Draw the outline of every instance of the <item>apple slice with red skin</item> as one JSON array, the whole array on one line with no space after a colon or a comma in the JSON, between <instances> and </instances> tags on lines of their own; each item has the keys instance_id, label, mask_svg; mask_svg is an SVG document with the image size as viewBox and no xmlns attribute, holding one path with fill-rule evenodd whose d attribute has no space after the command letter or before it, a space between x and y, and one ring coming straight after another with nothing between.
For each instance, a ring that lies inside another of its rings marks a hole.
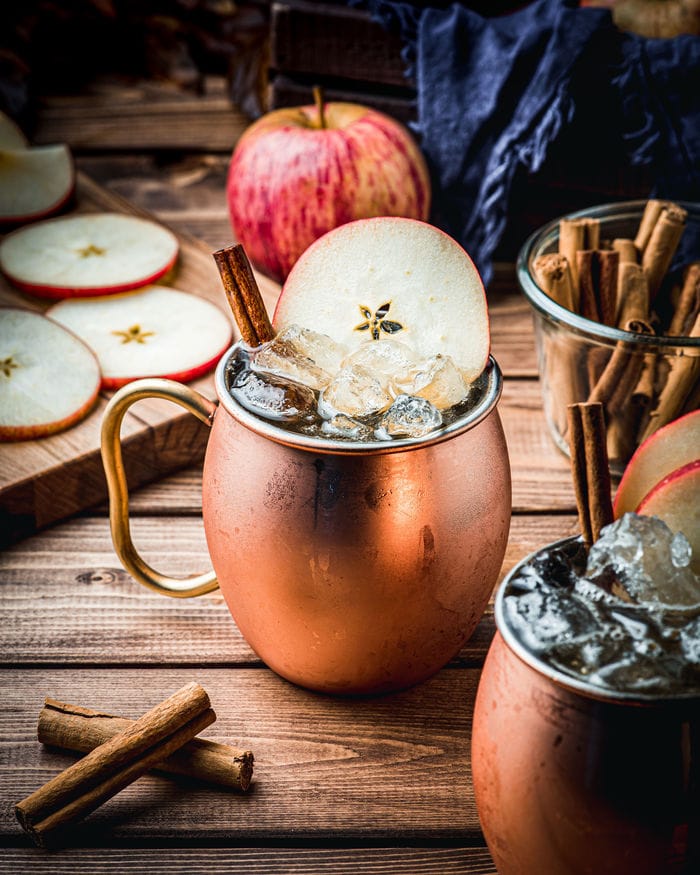
<instances>
[{"instance_id":1,"label":"apple slice with red skin","mask_svg":"<svg viewBox=\"0 0 700 875\"><path fill-rule=\"evenodd\" d=\"M71 198L75 185L75 178L73 162L69 148L65 145L22 147L11 149L0 147L0 225L21 224L48 216L59 211Z\"/></svg>"},{"instance_id":2,"label":"apple slice with red skin","mask_svg":"<svg viewBox=\"0 0 700 875\"><path fill-rule=\"evenodd\" d=\"M648 437L636 450L626 467L616 492L613 507L615 518L619 518L626 512L634 511L647 493L668 474L688 463L700 458L700 409L691 412L664 426Z\"/></svg>"},{"instance_id":3,"label":"apple slice with red skin","mask_svg":"<svg viewBox=\"0 0 700 875\"><path fill-rule=\"evenodd\" d=\"M51 299L112 294L146 285L163 276L176 262L179 246L176 236L161 225L147 219L116 213L95 213L70 216L39 222L8 234L0 244L0 267L11 282L26 293Z\"/></svg>"},{"instance_id":4,"label":"apple slice with red skin","mask_svg":"<svg viewBox=\"0 0 700 875\"><path fill-rule=\"evenodd\" d=\"M700 458L680 467L666 476L646 495L637 508L637 513L661 518L673 532L682 532L690 543L693 553L691 567L695 573L700 575ZM700 601L700 591L698 595Z\"/></svg>"},{"instance_id":5,"label":"apple slice with red skin","mask_svg":"<svg viewBox=\"0 0 700 875\"><path fill-rule=\"evenodd\" d=\"M47 310L49 316L75 333L93 350L100 364L104 388L114 389L140 377L164 377L187 382L210 371L233 341L231 323L216 305L189 293L161 286L150 286L133 292L87 299L66 299Z\"/></svg>"},{"instance_id":6,"label":"apple slice with red skin","mask_svg":"<svg viewBox=\"0 0 700 875\"><path fill-rule=\"evenodd\" d=\"M44 437L70 427L86 416L94 405L100 388L101 378L98 362L91 350L73 334L45 316L30 310L0 307L0 441L18 441Z\"/></svg>"},{"instance_id":7,"label":"apple slice with red skin","mask_svg":"<svg viewBox=\"0 0 700 875\"><path fill-rule=\"evenodd\" d=\"M424 360L439 353L451 356L469 382L481 373L487 361L490 345L489 320L483 283L469 256L452 238L430 224L406 218L378 217L348 223L327 233L308 248L296 263L283 287L273 319L273 326L278 332L294 324L325 334L352 350L369 341L378 342L388 338L403 341Z\"/></svg>"}]
</instances>

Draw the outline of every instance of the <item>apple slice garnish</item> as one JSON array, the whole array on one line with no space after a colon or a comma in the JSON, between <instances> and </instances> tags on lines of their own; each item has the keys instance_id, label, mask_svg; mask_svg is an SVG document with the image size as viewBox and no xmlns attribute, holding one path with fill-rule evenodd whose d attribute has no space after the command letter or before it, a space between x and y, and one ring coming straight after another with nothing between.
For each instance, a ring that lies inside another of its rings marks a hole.
<instances>
[{"instance_id":1,"label":"apple slice garnish","mask_svg":"<svg viewBox=\"0 0 700 875\"><path fill-rule=\"evenodd\" d=\"M115 213L94 213L48 220L11 232L0 244L0 268L16 286L27 293L46 298L63 298L112 294L146 285L163 276L175 263L179 248L176 236L164 227L147 219Z\"/></svg>"},{"instance_id":2,"label":"apple slice garnish","mask_svg":"<svg viewBox=\"0 0 700 875\"><path fill-rule=\"evenodd\" d=\"M100 388L101 378L97 359L88 347L72 333L40 313L18 308L0 308L0 441L17 441L44 437L72 426L87 415L96 400Z\"/></svg>"},{"instance_id":3,"label":"apple slice garnish","mask_svg":"<svg viewBox=\"0 0 700 875\"><path fill-rule=\"evenodd\" d=\"M75 180L72 156L66 145L32 147L0 148L0 224L14 224L28 222L47 216L60 210L69 200L74 190Z\"/></svg>"},{"instance_id":4,"label":"apple slice garnish","mask_svg":"<svg viewBox=\"0 0 700 875\"><path fill-rule=\"evenodd\" d=\"M0 150L11 149L9 150L24 149L29 147L29 143L23 132L15 122L4 113L0 112Z\"/></svg>"},{"instance_id":5,"label":"apple slice garnish","mask_svg":"<svg viewBox=\"0 0 700 875\"><path fill-rule=\"evenodd\" d=\"M693 551L691 567L696 574L700 574L700 457L674 470L660 481L643 499L636 510L640 514L659 517L675 532L682 532L686 537Z\"/></svg>"},{"instance_id":6,"label":"apple slice garnish","mask_svg":"<svg viewBox=\"0 0 700 875\"><path fill-rule=\"evenodd\" d=\"M54 320L72 331L92 349L100 364L104 388L115 389L140 377L165 377L182 381L192 380L210 370L230 345L232 338L231 324L222 311L212 303L189 293L161 286L150 286L143 289L118 295L64 300L50 308L46 313Z\"/></svg>"},{"instance_id":7,"label":"apple slice garnish","mask_svg":"<svg viewBox=\"0 0 700 875\"><path fill-rule=\"evenodd\" d=\"M440 353L451 356L468 381L475 379L485 367L490 347L489 323L485 293L480 276L466 252L450 237L430 224L406 218L380 217L347 223L322 236L304 252L292 269L283 287L273 319L274 329L280 331L294 324L325 334L352 350L364 343L390 337L407 345L423 360Z\"/></svg>"},{"instance_id":8,"label":"apple slice garnish","mask_svg":"<svg viewBox=\"0 0 700 875\"><path fill-rule=\"evenodd\" d=\"M634 511L650 490L669 473L700 457L700 410L695 410L664 426L656 431L639 446L628 463L618 486L613 505L614 517L618 518L627 512Z\"/></svg>"}]
</instances>

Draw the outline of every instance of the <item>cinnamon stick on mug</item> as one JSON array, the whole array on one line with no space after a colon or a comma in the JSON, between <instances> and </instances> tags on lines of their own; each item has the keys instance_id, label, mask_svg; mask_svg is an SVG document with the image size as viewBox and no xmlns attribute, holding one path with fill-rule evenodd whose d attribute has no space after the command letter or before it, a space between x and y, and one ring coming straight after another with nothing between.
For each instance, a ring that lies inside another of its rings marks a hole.
<instances>
[{"instance_id":1,"label":"cinnamon stick on mug","mask_svg":"<svg viewBox=\"0 0 700 875\"><path fill-rule=\"evenodd\" d=\"M274 334L270 320L250 263L242 245L238 244L214 252L213 256L218 268L224 289L243 340L250 346L258 346L274 338Z\"/></svg>"},{"instance_id":2,"label":"cinnamon stick on mug","mask_svg":"<svg viewBox=\"0 0 700 875\"><path fill-rule=\"evenodd\" d=\"M611 484L606 446L606 431L602 404L586 402L568 405L569 440L572 474L579 518L584 545L587 549L599 538L601 529L613 521L611 494Z\"/></svg>"},{"instance_id":3,"label":"cinnamon stick on mug","mask_svg":"<svg viewBox=\"0 0 700 875\"><path fill-rule=\"evenodd\" d=\"M134 720L47 698L39 716L38 727L38 739L41 744L85 753L92 750L132 725ZM234 748L230 745L199 738L194 738L173 754L157 765L157 771L170 775L181 775L246 792L250 785L253 771L254 757L252 751Z\"/></svg>"},{"instance_id":4,"label":"cinnamon stick on mug","mask_svg":"<svg viewBox=\"0 0 700 875\"><path fill-rule=\"evenodd\" d=\"M99 746L15 806L16 818L37 844L43 846L57 842L60 830L85 816L186 743L216 719L205 690L196 683L190 683L152 709L115 736Z\"/></svg>"}]
</instances>

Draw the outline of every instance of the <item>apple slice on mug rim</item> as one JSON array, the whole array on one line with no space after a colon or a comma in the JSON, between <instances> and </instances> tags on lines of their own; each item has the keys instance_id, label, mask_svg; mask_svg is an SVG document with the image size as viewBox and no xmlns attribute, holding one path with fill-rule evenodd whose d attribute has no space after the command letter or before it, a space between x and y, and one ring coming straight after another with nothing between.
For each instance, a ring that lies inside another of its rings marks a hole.
<instances>
[{"instance_id":1,"label":"apple slice on mug rim","mask_svg":"<svg viewBox=\"0 0 700 875\"><path fill-rule=\"evenodd\" d=\"M164 377L185 382L197 378L212 369L230 345L232 338L232 325L220 308L208 301L186 292L161 286L149 286L139 290L111 296L67 299L56 304L46 312L50 317L76 334L93 350L100 364L103 388L114 389L141 377Z\"/></svg>"},{"instance_id":2,"label":"apple slice on mug rim","mask_svg":"<svg viewBox=\"0 0 700 875\"><path fill-rule=\"evenodd\" d=\"M74 166L70 151L66 145L8 148L0 146L0 225L28 222L54 213L67 203L73 192L75 184Z\"/></svg>"},{"instance_id":3,"label":"apple slice on mug rim","mask_svg":"<svg viewBox=\"0 0 700 875\"><path fill-rule=\"evenodd\" d=\"M12 232L0 244L0 267L11 282L26 293L52 299L113 294L149 284L164 275L175 263L179 249L178 240L173 233L155 222L138 217L116 213L92 213L46 220Z\"/></svg>"},{"instance_id":4,"label":"apple slice on mug rim","mask_svg":"<svg viewBox=\"0 0 700 875\"><path fill-rule=\"evenodd\" d=\"M305 251L292 269L283 287L273 319L273 327L278 332L294 324L325 334L352 350L369 341L379 342L388 338L402 341L424 359L440 353L451 356L468 381L474 380L486 365L490 347L489 322L485 292L480 276L469 256L451 237L430 224L407 218L380 217L353 221L328 232Z\"/></svg>"},{"instance_id":5,"label":"apple slice on mug rim","mask_svg":"<svg viewBox=\"0 0 700 875\"><path fill-rule=\"evenodd\" d=\"M76 336L52 320L32 310L9 307L0 307L0 441L17 441L47 436L72 426L87 415L96 401L101 383L99 365L92 351Z\"/></svg>"}]
</instances>

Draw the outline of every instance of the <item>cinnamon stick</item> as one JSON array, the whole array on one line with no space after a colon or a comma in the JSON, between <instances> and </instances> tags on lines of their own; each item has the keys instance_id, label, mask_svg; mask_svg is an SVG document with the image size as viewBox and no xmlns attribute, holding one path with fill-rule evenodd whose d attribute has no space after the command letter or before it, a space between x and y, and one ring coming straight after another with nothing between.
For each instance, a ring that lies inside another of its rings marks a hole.
<instances>
[{"instance_id":1,"label":"cinnamon stick","mask_svg":"<svg viewBox=\"0 0 700 875\"><path fill-rule=\"evenodd\" d=\"M639 321L648 324L649 318L649 293L647 277L642 267L638 264L625 262L619 266L617 289L617 306L616 323L618 327L623 328L628 322Z\"/></svg>"},{"instance_id":2,"label":"cinnamon stick","mask_svg":"<svg viewBox=\"0 0 700 875\"><path fill-rule=\"evenodd\" d=\"M47 698L39 716L38 729L38 741L46 745L87 753L134 724L132 720ZM254 756L250 750L244 750L206 739L195 738L158 765L157 770L169 775L181 775L243 791L249 788L253 772Z\"/></svg>"},{"instance_id":3,"label":"cinnamon stick","mask_svg":"<svg viewBox=\"0 0 700 875\"><path fill-rule=\"evenodd\" d=\"M580 314L586 318L611 326L616 324L619 252L612 250L581 250L576 253L576 262L579 279L579 291L580 297L579 306Z\"/></svg>"},{"instance_id":4,"label":"cinnamon stick","mask_svg":"<svg viewBox=\"0 0 700 875\"><path fill-rule=\"evenodd\" d=\"M688 211L672 204L662 208L656 223L653 228L647 244L643 251L642 266L647 274L651 299L653 300L660 288L664 277L670 265L684 230Z\"/></svg>"},{"instance_id":5,"label":"cinnamon stick","mask_svg":"<svg viewBox=\"0 0 700 875\"><path fill-rule=\"evenodd\" d=\"M580 525L584 544L587 548L599 538L601 529L613 521L611 494L611 485L606 445L606 431L602 404L585 402L569 405L567 409L569 428L569 439L572 473Z\"/></svg>"},{"instance_id":6,"label":"cinnamon stick","mask_svg":"<svg viewBox=\"0 0 700 875\"><path fill-rule=\"evenodd\" d=\"M620 265L627 263L638 263L638 251L634 241L626 238L617 238L612 241L612 249L619 253Z\"/></svg>"},{"instance_id":7,"label":"cinnamon stick","mask_svg":"<svg viewBox=\"0 0 700 875\"><path fill-rule=\"evenodd\" d=\"M640 437L640 443L659 428L676 418L684 408L688 396L694 391L695 385L700 377L700 355L683 355L675 358L671 361L670 368L666 382L661 391L656 406L650 415L647 425ZM688 337L700 337L700 314L698 314Z\"/></svg>"},{"instance_id":8,"label":"cinnamon stick","mask_svg":"<svg viewBox=\"0 0 700 875\"><path fill-rule=\"evenodd\" d=\"M557 253L550 253L539 257L535 260L533 265L535 273L544 291L556 302L572 312L576 312L577 308L574 299L574 295L569 264L565 256Z\"/></svg>"},{"instance_id":9,"label":"cinnamon stick","mask_svg":"<svg viewBox=\"0 0 700 875\"><path fill-rule=\"evenodd\" d=\"M207 695L199 684L190 683L152 709L115 736L93 750L15 806L16 818L37 844L42 846L57 842L61 829L85 816L183 745L216 719Z\"/></svg>"},{"instance_id":10,"label":"cinnamon stick","mask_svg":"<svg viewBox=\"0 0 700 875\"><path fill-rule=\"evenodd\" d=\"M638 251L643 253L647 246L652 233L661 213L666 207L670 205L670 201L655 199L649 199L646 203L640 224L634 242Z\"/></svg>"},{"instance_id":11,"label":"cinnamon stick","mask_svg":"<svg viewBox=\"0 0 700 875\"><path fill-rule=\"evenodd\" d=\"M575 304L578 304L579 277L576 254L579 250L594 250L599 247L600 235L600 220L589 218L580 218L578 219L562 219L559 224L559 241L558 246L559 252L566 257L570 267Z\"/></svg>"},{"instance_id":12,"label":"cinnamon stick","mask_svg":"<svg viewBox=\"0 0 700 875\"><path fill-rule=\"evenodd\" d=\"M684 280L679 298L672 317L667 334L671 336L682 336L690 329L700 309L700 263L696 262L688 266L685 272Z\"/></svg>"},{"instance_id":13,"label":"cinnamon stick","mask_svg":"<svg viewBox=\"0 0 700 875\"><path fill-rule=\"evenodd\" d=\"M258 346L272 339L274 334L267 311L247 256L241 243L214 252L213 256L218 268L224 289L243 340L250 346Z\"/></svg>"}]
</instances>

